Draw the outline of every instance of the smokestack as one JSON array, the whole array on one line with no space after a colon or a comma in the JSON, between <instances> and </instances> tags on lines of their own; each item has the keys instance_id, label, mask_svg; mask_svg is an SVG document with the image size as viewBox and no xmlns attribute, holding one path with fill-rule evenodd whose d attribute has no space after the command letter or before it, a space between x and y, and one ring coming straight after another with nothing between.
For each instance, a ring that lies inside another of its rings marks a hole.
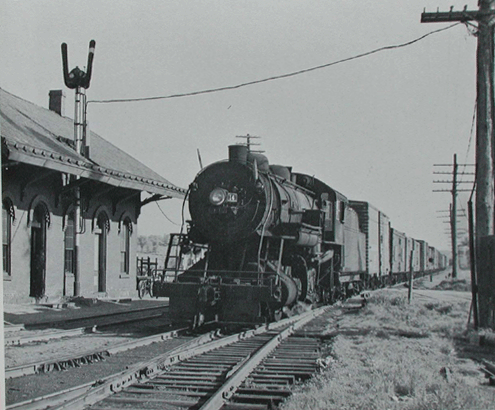
<instances>
[{"instance_id":1,"label":"smokestack","mask_svg":"<svg viewBox=\"0 0 495 410\"><path fill-rule=\"evenodd\" d=\"M64 116L64 109L65 101L64 103L65 96L64 92L61 90L51 90L49 93L49 108L52 112L53 111L62 116Z\"/></svg>"},{"instance_id":2,"label":"smokestack","mask_svg":"<svg viewBox=\"0 0 495 410\"><path fill-rule=\"evenodd\" d=\"M244 145L231 145L227 148L229 148L229 160L232 162L239 162L245 164L247 163L248 147Z\"/></svg>"}]
</instances>

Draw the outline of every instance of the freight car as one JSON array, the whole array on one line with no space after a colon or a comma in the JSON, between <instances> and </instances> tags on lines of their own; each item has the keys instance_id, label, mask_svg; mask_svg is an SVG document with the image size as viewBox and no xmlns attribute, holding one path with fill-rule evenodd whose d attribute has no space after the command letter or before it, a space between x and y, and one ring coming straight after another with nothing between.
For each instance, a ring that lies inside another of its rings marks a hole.
<instances>
[{"instance_id":1,"label":"freight car","mask_svg":"<svg viewBox=\"0 0 495 410\"><path fill-rule=\"evenodd\" d=\"M229 146L229 160L216 162L201 170L189 187L187 198L189 203L190 220L187 233L171 235L163 279L154 283L154 295L170 297L170 313L174 321L191 321L195 326L212 320L230 323L250 323L276 320L295 310L300 302L319 303L330 303L366 288L375 288L401 279L411 267L419 273L433 267L433 262L427 266L427 243L414 240L392 229L388 217L365 201L350 201L342 194L313 176L293 172L290 167L270 165L265 155L251 152L246 145ZM183 265L186 258L191 261L189 266ZM197 260L190 255L201 255Z\"/></svg>"}]
</instances>

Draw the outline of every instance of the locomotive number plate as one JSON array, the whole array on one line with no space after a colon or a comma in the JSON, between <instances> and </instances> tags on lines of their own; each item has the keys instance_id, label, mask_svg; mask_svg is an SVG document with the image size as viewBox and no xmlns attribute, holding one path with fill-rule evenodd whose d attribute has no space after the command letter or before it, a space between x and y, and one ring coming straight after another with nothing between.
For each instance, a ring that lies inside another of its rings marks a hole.
<instances>
[{"instance_id":1,"label":"locomotive number plate","mask_svg":"<svg viewBox=\"0 0 495 410\"><path fill-rule=\"evenodd\" d=\"M231 203L237 203L238 199L238 194L236 193L230 193L230 191L227 195L226 202Z\"/></svg>"}]
</instances>

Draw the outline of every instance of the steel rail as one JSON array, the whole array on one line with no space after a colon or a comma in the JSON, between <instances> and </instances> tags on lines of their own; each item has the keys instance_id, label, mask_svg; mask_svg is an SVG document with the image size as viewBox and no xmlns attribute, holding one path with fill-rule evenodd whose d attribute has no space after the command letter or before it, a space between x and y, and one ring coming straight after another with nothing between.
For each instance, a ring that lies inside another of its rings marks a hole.
<instances>
[{"instance_id":1,"label":"steel rail","mask_svg":"<svg viewBox=\"0 0 495 410\"><path fill-rule=\"evenodd\" d=\"M10 332L19 331L25 330L24 324L13 324L9 322L4 320L4 332L6 333Z\"/></svg>"},{"instance_id":2,"label":"steel rail","mask_svg":"<svg viewBox=\"0 0 495 410\"><path fill-rule=\"evenodd\" d=\"M126 370L106 377L102 379L97 380L73 387L57 392L21 402L15 403L7 406L6 410L35 410L63 408L70 409L82 409L85 403L80 404L81 407L71 407L73 399L77 403L81 398L84 399L86 394L100 394L101 387L110 387L110 394L117 391L137 377L142 377L143 372L151 365L153 364L153 360L138 363ZM175 361L176 356L181 354L183 350L187 350L193 348L198 345L211 341L215 336L212 332L194 339L158 357L173 356L172 361Z\"/></svg>"},{"instance_id":3,"label":"steel rail","mask_svg":"<svg viewBox=\"0 0 495 410\"><path fill-rule=\"evenodd\" d=\"M482 362L485 367L480 370L485 373L485 378L489 378L489 384L491 385L495 385L495 364L484 359L483 358Z\"/></svg>"},{"instance_id":4,"label":"steel rail","mask_svg":"<svg viewBox=\"0 0 495 410\"><path fill-rule=\"evenodd\" d=\"M233 396L237 389L242 383L252 372L281 342L292 334L298 329L317 316L323 313L328 307L323 307L312 311L295 323L281 332L267 343L248 360L242 364L226 382L219 388L217 392L208 399L200 408L200 410L219 410L225 404L227 400Z\"/></svg>"},{"instance_id":5,"label":"steel rail","mask_svg":"<svg viewBox=\"0 0 495 410\"><path fill-rule=\"evenodd\" d=\"M64 370L71 367L78 367L82 365L104 360L104 358L120 352L125 351L139 347L146 346L153 343L168 340L176 337L188 328L182 328L155 335L145 337L127 342L121 343L105 349L83 352L79 354L55 359L50 359L43 361L17 366L5 369L5 379L20 377L33 374L48 372L54 370Z\"/></svg>"},{"instance_id":6,"label":"steel rail","mask_svg":"<svg viewBox=\"0 0 495 410\"><path fill-rule=\"evenodd\" d=\"M4 346L18 346L30 343L50 340L53 339L59 339L65 337L77 336L88 332L93 330L93 328L87 327L82 327L74 329L63 330L42 334L35 334L27 336L22 335L10 337L6 337L4 340Z\"/></svg>"}]
</instances>

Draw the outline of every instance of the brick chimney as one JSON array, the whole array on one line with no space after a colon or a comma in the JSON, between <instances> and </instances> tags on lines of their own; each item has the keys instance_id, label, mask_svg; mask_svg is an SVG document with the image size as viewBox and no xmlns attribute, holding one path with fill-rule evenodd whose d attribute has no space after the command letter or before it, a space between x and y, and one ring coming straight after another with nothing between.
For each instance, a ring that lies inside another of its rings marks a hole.
<instances>
[{"instance_id":1,"label":"brick chimney","mask_svg":"<svg viewBox=\"0 0 495 410\"><path fill-rule=\"evenodd\" d=\"M49 93L49 108L50 110L55 112L62 116L64 115L64 103L65 95L63 91L64 90L51 90Z\"/></svg>"}]
</instances>

